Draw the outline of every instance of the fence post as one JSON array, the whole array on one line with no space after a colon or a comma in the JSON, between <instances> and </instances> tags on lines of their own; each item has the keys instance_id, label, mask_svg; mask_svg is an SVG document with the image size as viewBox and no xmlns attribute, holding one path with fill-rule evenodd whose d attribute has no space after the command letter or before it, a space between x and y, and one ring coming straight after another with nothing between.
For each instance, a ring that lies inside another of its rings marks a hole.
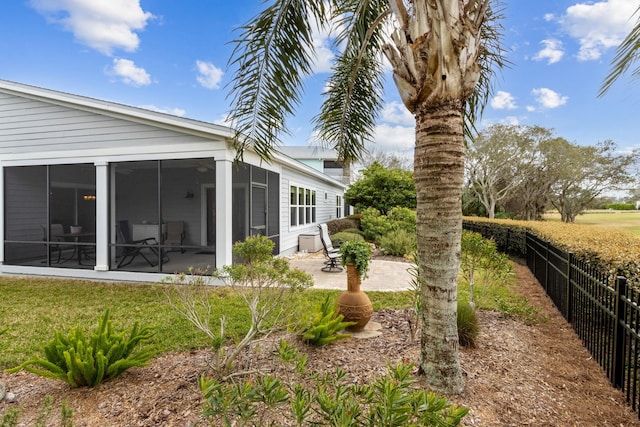
<instances>
[{"instance_id":1,"label":"fence post","mask_svg":"<svg viewBox=\"0 0 640 427\"><path fill-rule=\"evenodd\" d=\"M549 250L550 242L546 240L545 249L545 264L544 262L545 267L544 286L544 288L548 295L548 290L549 270Z\"/></svg>"},{"instance_id":2,"label":"fence post","mask_svg":"<svg viewBox=\"0 0 640 427\"><path fill-rule=\"evenodd\" d=\"M573 287L572 276L574 255L571 251L567 255L567 268L566 275L567 279L566 288L566 312L565 317L567 321L571 324L573 319Z\"/></svg>"},{"instance_id":3,"label":"fence post","mask_svg":"<svg viewBox=\"0 0 640 427\"><path fill-rule=\"evenodd\" d=\"M627 291L627 279L623 276L617 276L616 285L616 324L614 336L613 375L613 386L622 390L624 382L624 364L625 342L626 335L625 331L626 317L626 306L625 299Z\"/></svg>"}]
</instances>

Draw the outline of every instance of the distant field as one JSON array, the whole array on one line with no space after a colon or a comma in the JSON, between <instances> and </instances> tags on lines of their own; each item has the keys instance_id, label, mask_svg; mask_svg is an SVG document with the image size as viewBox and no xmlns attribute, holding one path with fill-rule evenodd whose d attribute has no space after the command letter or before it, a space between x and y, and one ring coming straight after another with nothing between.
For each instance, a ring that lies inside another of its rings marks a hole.
<instances>
[{"instance_id":1,"label":"distant field","mask_svg":"<svg viewBox=\"0 0 640 427\"><path fill-rule=\"evenodd\" d=\"M620 229L640 237L640 211L590 211L576 217L576 224L594 225L612 227ZM557 213L548 213L543 217L548 220L555 220L560 221L560 215Z\"/></svg>"}]
</instances>

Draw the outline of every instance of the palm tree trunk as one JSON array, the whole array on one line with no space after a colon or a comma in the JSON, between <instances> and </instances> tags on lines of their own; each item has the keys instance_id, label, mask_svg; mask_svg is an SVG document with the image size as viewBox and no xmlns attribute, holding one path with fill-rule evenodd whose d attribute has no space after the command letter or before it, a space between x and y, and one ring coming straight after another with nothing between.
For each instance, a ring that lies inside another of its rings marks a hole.
<instances>
[{"instance_id":1,"label":"palm tree trunk","mask_svg":"<svg viewBox=\"0 0 640 427\"><path fill-rule=\"evenodd\" d=\"M416 141L414 167L414 175L417 193L417 233L419 264L424 281L421 285L421 347L420 368L432 387L440 392L456 394L463 390L462 372L458 355L459 347L457 325L457 279L460 261L462 216L461 201L464 173L463 103L457 99L436 105L425 106L415 111L416 121Z\"/></svg>"}]
</instances>

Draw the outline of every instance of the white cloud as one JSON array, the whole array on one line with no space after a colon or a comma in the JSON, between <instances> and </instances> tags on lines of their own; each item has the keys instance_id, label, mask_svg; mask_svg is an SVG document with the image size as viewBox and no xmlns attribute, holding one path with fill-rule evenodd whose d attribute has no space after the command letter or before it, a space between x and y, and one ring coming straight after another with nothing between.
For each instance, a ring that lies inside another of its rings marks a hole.
<instances>
[{"instance_id":1,"label":"white cloud","mask_svg":"<svg viewBox=\"0 0 640 427\"><path fill-rule=\"evenodd\" d=\"M568 34L579 42L580 48L577 56L579 60L583 61L599 59L605 50L617 47L634 25L635 21L630 19L640 4L639 0L604 0L606 1L578 3L567 8L566 12L559 21Z\"/></svg>"},{"instance_id":2,"label":"white cloud","mask_svg":"<svg viewBox=\"0 0 640 427\"><path fill-rule=\"evenodd\" d=\"M537 54L532 58L537 61L546 60L548 64L552 64L560 61L564 54L562 47L562 42L558 40L554 39L547 39L540 42L545 47L537 53Z\"/></svg>"},{"instance_id":3,"label":"white cloud","mask_svg":"<svg viewBox=\"0 0 640 427\"><path fill-rule=\"evenodd\" d=\"M415 118L403 104L399 102L392 102L385 105L382 111L381 120L387 123L398 124L413 127L415 124Z\"/></svg>"},{"instance_id":4,"label":"white cloud","mask_svg":"<svg viewBox=\"0 0 640 427\"><path fill-rule=\"evenodd\" d=\"M182 117L186 115L186 110L179 108L164 108L158 107L152 104L148 104L150 105L142 105L138 107L141 108L153 111L162 113L169 114Z\"/></svg>"},{"instance_id":5,"label":"white cloud","mask_svg":"<svg viewBox=\"0 0 640 427\"><path fill-rule=\"evenodd\" d=\"M509 110L517 108L514 97L510 93L503 91L498 91L490 102L491 107L498 110L503 109L507 109Z\"/></svg>"},{"instance_id":6,"label":"white cloud","mask_svg":"<svg viewBox=\"0 0 640 427\"><path fill-rule=\"evenodd\" d=\"M144 69L136 66L133 61L120 58L114 58L112 67L107 72L117 77L126 84L133 86L145 86L151 84L151 77Z\"/></svg>"},{"instance_id":7,"label":"white cloud","mask_svg":"<svg viewBox=\"0 0 640 427\"><path fill-rule=\"evenodd\" d=\"M550 109L556 108L563 105L567 102L568 98L567 96L562 96L558 93L550 89L546 88L538 88L532 90L532 94L536 99L536 100L543 108Z\"/></svg>"},{"instance_id":8,"label":"white cloud","mask_svg":"<svg viewBox=\"0 0 640 427\"><path fill-rule=\"evenodd\" d=\"M526 106L526 111L530 112L534 112L535 111L535 107L531 105L527 105L529 106Z\"/></svg>"},{"instance_id":9,"label":"white cloud","mask_svg":"<svg viewBox=\"0 0 640 427\"><path fill-rule=\"evenodd\" d=\"M315 52L315 60L312 69L314 74L330 72L335 58L335 56L331 49L332 42L330 29L318 27L315 21L313 19L311 23L312 29L312 41Z\"/></svg>"},{"instance_id":10,"label":"white cloud","mask_svg":"<svg viewBox=\"0 0 640 427\"><path fill-rule=\"evenodd\" d=\"M403 126L399 125L393 126L385 124L381 124L376 127L373 139L374 144L369 147L378 151L391 152L400 152L405 153L413 150L415 146L415 126Z\"/></svg>"},{"instance_id":11,"label":"white cloud","mask_svg":"<svg viewBox=\"0 0 640 427\"><path fill-rule=\"evenodd\" d=\"M140 41L136 32L144 29L147 23L154 16L149 12L143 11L140 5L140 0L109 0L105 1L87 0L31 0L30 5L51 22L59 24L66 30L72 32L78 42L110 56L115 49L122 49L128 52L133 52L138 48Z\"/></svg>"},{"instance_id":12,"label":"white cloud","mask_svg":"<svg viewBox=\"0 0 640 427\"><path fill-rule=\"evenodd\" d=\"M515 116L507 116L501 120L501 123L508 125L512 125L515 126L520 124L520 120L519 117Z\"/></svg>"},{"instance_id":13,"label":"white cloud","mask_svg":"<svg viewBox=\"0 0 640 427\"><path fill-rule=\"evenodd\" d=\"M224 73L221 69L212 64L213 63L197 60L196 65L199 73L196 79L202 86L208 89L218 89Z\"/></svg>"}]
</instances>

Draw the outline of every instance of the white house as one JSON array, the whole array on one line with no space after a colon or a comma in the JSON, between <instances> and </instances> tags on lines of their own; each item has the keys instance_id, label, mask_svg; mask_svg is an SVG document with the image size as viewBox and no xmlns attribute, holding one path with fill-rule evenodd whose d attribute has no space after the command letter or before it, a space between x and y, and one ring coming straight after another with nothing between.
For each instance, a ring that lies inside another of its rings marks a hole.
<instances>
[{"instance_id":1,"label":"white house","mask_svg":"<svg viewBox=\"0 0 640 427\"><path fill-rule=\"evenodd\" d=\"M342 216L342 198L347 185L280 152L268 164L250 151L244 153L243 163L236 163L231 141L235 130L226 127L113 103L7 81L0 80L0 215L3 226L0 230L0 273L11 274L51 275L110 280L154 281L169 274L186 271L188 267L202 268L227 265L232 262L232 243L250 235L261 234L275 242L275 254L290 254L298 249L299 235L316 234L317 224Z\"/></svg>"}]
</instances>

